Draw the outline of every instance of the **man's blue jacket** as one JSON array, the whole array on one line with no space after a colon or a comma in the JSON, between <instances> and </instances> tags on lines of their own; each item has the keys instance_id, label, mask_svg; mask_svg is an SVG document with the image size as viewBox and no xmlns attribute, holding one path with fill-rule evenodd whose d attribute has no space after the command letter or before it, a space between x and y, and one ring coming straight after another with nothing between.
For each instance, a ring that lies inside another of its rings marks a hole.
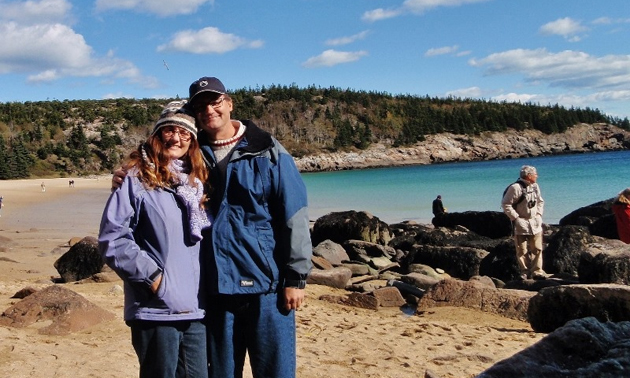
<instances>
[{"instance_id":1,"label":"man's blue jacket","mask_svg":"<svg viewBox=\"0 0 630 378\"><path fill-rule=\"evenodd\" d=\"M199 134L199 141L205 158L210 170L210 199L214 220L213 227L204 235L201 248L205 266L204 273L210 294L261 294L275 291L280 287L304 287L311 268L312 246L310 236L306 188L293 159L277 140L250 121L241 121L246 126L245 135L231 153L224 176L218 166L207 136L202 130Z\"/></svg>"}]
</instances>

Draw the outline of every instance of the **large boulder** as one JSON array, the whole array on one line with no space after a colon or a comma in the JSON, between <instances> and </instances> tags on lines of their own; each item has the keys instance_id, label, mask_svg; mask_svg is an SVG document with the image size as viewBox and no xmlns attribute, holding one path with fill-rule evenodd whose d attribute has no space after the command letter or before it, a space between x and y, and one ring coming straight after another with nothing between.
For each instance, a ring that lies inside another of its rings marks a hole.
<instances>
[{"instance_id":1,"label":"large boulder","mask_svg":"<svg viewBox=\"0 0 630 378\"><path fill-rule=\"evenodd\" d=\"M608 284L590 285L577 284L552 287L548 287L541 290L530 300L528 312L528 319L533 329L538 332L551 332L560 327L570 320L591 316L603 321L630 321L630 287L623 285Z\"/></svg>"},{"instance_id":2,"label":"large boulder","mask_svg":"<svg viewBox=\"0 0 630 378\"><path fill-rule=\"evenodd\" d=\"M72 282L87 278L95 274L100 273L104 265L104 261L99 251L97 238L92 237L85 237L75 244L53 264L64 282Z\"/></svg>"},{"instance_id":3,"label":"large boulder","mask_svg":"<svg viewBox=\"0 0 630 378\"><path fill-rule=\"evenodd\" d=\"M551 236L547 246L543 252L543 267L546 272L551 273L564 273L575 276L578 276L578 269L581 254L587 249L589 244L593 242L594 238L590 233L587 227L583 226L566 226L558 228L560 229Z\"/></svg>"},{"instance_id":4,"label":"large boulder","mask_svg":"<svg viewBox=\"0 0 630 378\"><path fill-rule=\"evenodd\" d=\"M560 226L575 225L584 226L588 227L591 234L611 239L618 239L615 220L612 214L612 205L614 198L597 202L578 209L561 218L559 222Z\"/></svg>"},{"instance_id":5,"label":"large boulder","mask_svg":"<svg viewBox=\"0 0 630 378\"><path fill-rule=\"evenodd\" d=\"M511 238L502 239L495 247L489 250L489 254L484 257L479 266L479 274L488 276L499 279L503 281L511 281L520 277L520 270L516 258L516 254L514 242Z\"/></svg>"},{"instance_id":6,"label":"large boulder","mask_svg":"<svg viewBox=\"0 0 630 378\"><path fill-rule=\"evenodd\" d=\"M325 240L318 244L313 248L313 255L316 256L321 257L330 262L333 266L337 266L341 265L344 261L348 261L350 259L343 246L330 240Z\"/></svg>"},{"instance_id":7,"label":"large boulder","mask_svg":"<svg viewBox=\"0 0 630 378\"><path fill-rule=\"evenodd\" d=\"M449 306L470 308L500 315L506 317L523 321L527 321L527 313L530 298L536 293L518 290L499 289L479 281L463 281L452 279L446 279L435 284L426 291L418 303L417 311L421 312L432 307Z\"/></svg>"},{"instance_id":8,"label":"large boulder","mask_svg":"<svg viewBox=\"0 0 630 378\"><path fill-rule=\"evenodd\" d=\"M407 255L403 264L403 269L412 264L422 264L430 266L434 268L439 268L443 270L451 276L462 279L468 279L473 276L479 275L479 269L481 261L490 253L486 251L474 248L453 246L455 247L444 246L416 245Z\"/></svg>"},{"instance_id":9,"label":"large boulder","mask_svg":"<svg viewBox=\"0 0 630 378\"><path fill-rule=\"evenodd\" d=\"M53 285L38 291L28 296L6 310L0 316L0 325L22 328L37 322L50 323L38 329L39 334L54 335L64 335L81 330L107 320L115 319L115 315L97 306L75 292L57 285Z\"/></svg>"},{"instance_id":10,"label":"large boulder","mask_svg":"<svg viewBox=\"0 0 630 378\"><path fill-rule=\"evenodd\" d=\"M502 378L506 377L517 378L533 377L542 378L612 378L627 377L630 370L630 322L603 323L592 317L577 320L573 320L545 337L535 344L507 359L501 361L480 374L475 378Z\"/></svg>"},{"instance_id":11,"label":"large boulder","mask_svg":"<svg viewBox=\"0 0 630 378\"><path fill-rule=\"evenodd\" d=\"M619 284L630 285L630 245L617 240L601 240L600 242L591 244L587 247L585 252L580 255L580 262L578 268L578 274L580 283L615 283Z\"/></svg>"},{"instance_id":12,"label":"large boulder","mask_svg":"<svg viewBox=\"0 0 630 378\"><path fill-rule=\"evenodd\" d=\"M504 213L495 211L468 211L459 213L446 213L440 216L432 218L432 222L435 227L443 227L454 228L459 225L464 227L480 235L492 238L502 238L510 235L512 226L510 220Z\"/></svg>"},{"instance_id":13,"label":"large boulder","mask_svg":"<svg viewBox=\"0 0 630 378\"><path fill-rule=\"evenodd\" d=\"M311 271L307 279L307 284L315 284L327 286L335 288L343 289L347 286L349 281L352 276L352 272L349 268L343 267L336 267L336 268L325 270L319 270L315 269Z\"/></svg>"},{"instance_id":14,"label":"large boulder","mask_svg":"<svg viewBox=\"0 0 630 378\"><path fill-rule=\"evenodd\" d=\"M313 245L317 245L327 239L340 244L347 240L354 239L385 245L391 240L393 236L387 224L383 222L378 218L364 211L359 212L355 211L346 211L342 212L332 212L317 219L313 226L311 237Z\"/></svg>"}]
</instances>

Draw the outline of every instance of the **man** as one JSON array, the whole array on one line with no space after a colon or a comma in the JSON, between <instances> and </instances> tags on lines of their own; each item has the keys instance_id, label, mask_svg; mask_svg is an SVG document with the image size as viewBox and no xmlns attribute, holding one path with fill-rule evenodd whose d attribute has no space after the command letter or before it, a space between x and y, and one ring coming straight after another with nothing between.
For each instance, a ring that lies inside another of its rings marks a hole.
<instances>
[{"instance_id":1,"label":"man","mask_svg":"<svg viewBox=\"0 0 630 378\"><path fill-rule=\"evenodd\" d=\"M249 356L253 377L290 378L296 375L296 338L295 311L304 303L306 279L312 267L311 258L312 254L307 207L306 189L293 159L276 139L250 121L231 120L234 103L220 80L213 77L203 77L189 85L189 104L196 117L199 143L210 171L210 209L214 217L213 228L204 234L200 251L205 258L203 271L208 297L206 315L208 335L209 370L211 378L242 377L246 352ZM114 178L116 187L121 174L117 172Z\"/></svg>"},{"instance_id":2,"label":"man","mask_svg":"<svg viewBox=\"0 0 630 378\"><path fill-rule=\"evenodd\" d=\"M503 211L513 223L517 262L519 266L521 279L543 279L549 277L543 269L542 246L542 219L544 203L537 181L537 172L534 166L523 165L520 171L520 177L518 181L509 186L506 190L501 203Z\"/></svg>"},{"instance_id":3,"label":"man","mask_svg":"<svg viewBox=\"0 0 630 378\"><path fill-rule=\"evenodd\" d=\"M438 195L432 204L432 211L435 217L441 216L441 215L445 213L445 209L442 202L441 195Z\"/></svg>"}]
</instances>

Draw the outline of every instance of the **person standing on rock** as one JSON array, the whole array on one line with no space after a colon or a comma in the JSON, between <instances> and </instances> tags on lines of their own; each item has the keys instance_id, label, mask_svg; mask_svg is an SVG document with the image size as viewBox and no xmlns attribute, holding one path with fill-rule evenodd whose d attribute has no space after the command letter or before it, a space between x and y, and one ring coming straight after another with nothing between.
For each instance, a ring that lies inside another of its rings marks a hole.
<instances>
[{"instance_id":1,"label":"person standing on rock","mask_svg":"<svg viewBox=\"0 0 630 378\"><path fill-rule=\"evenodd\" d=\"M441 195L438 195L434 201L433 199L432 207L432 211L435 217L438 217L442 215L446 212L446 209L444 208Z\"/></svg>"},{"instance_id":2,"label":"person standing on rock","mask_svg":"<svg viewBox=\"0 0 630 378\"><path fill-rule=\"evenodd\" d=\"M630 188L626 188L626 189L619 193L614 202L612 208L615 218L619 239L625 243L630 244Z\"/></svg>"},{"instance_id":3,"label":"person standing on rock","mask_svg":"<svg viewBox=\"0 0 630 378\"><path fill-rule=\"evenodd\" d=\"M544 202L537 180L538 176L536 167L525 165L521 167L519 180L508 187L505 192L501 203L503 211L512 222L517 261L519 266L521 279L543 279L549 276L543 269L543 260L542 219L544 207Z\"/></svg>"},{"instance_id":4,"label":"person standing on rock","mask_svg":"<svg viewBox=\"0 0 630 378\"><path fill-rule=\"evenodd\" d=\"M113 191L106 205L101 222L99 236L99 248L105 261L124 281L125 299L124 319L131 329L131 340L138 357L140 368L139 378L208 378L204 301L205 297L201 278L200 243L202 232L211 227L211 220L204 209L207 199L208 172L197 141L195 119L181 107L186 102L176 101L167 105L146 142L130 155L129 172L119 188Z\"/></svg>"}]
</instances>

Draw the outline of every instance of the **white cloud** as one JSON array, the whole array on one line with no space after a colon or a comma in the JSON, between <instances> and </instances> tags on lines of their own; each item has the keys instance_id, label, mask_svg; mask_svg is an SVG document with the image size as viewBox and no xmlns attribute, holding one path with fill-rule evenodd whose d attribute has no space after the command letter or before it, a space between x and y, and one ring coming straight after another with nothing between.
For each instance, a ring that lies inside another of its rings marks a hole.
<instances>
[{"instance_id":1,"label":"white cloud","mask_svg":"<svg viewBox=\"0 0 630 378\"><path fill-rule=\"evenodd\" d=\"M362 57L368 55L367 51L348 52L338 51L330 49L325 51L321 54L317 56L312 57L306 60L302 65L307 68L328 67L334 66L339 64L352 62L358 60Z\"/></svg>"},{"instance_id":2,"label":"white cloud","mask_svg":"<svg viewBox=\"0 0 630 378\"><path fill-rule=\"evenodd\" d=\"M11 21L17 22L22 25L63 22L69 18L69 13L72 7L71 3L65 0L50 0L32 1L16 1L12 2L0 1L0 6L2 10L0 13L0 20Z\"/></svg>"},{"instance_id":3,"label":"white cloud","mask_svg":"<svg viewBox=\"0 0 630 378\"><path fill-rule=\"evenodd\" d=\"M335 46L344 45L349 44L358 40L361 40L365 38L369 33L370 32L366 30L351 36L343 37L332 39L327 40L325 43L326 45Z\"/></svg>"},{"instance_id":4,"label":"white cloud","mask_svg":"<svg viewBox=\"0 0 630 378\"><path fill-rule=\"evenodd\" d=\"M481 2L490 1L488 0L407 0L403 3L403 7L413 13L418 14L422 14L426 11L434 8L441 7L452 7Z\"/></svg>"},{"instance_id":5,"label":"white cloud","mask_svg":"<svg viewBox=\"0 0 630 378\"><path fill-rule=\"evenodd\" d=\"M427 11L439 7L452 7L481 2L489 1L491 0L406 0L400 7L387 9L380 8L364 12L362 16L362 20L372 22L395 17L409 13L416 14L423 14Z\"/></svg>"},{"instance_id":6,"label":"white cloud","mask_svg":"<svg viewBox=\"0 0 630 378\"><path fill-rule=\"evenodd\" d=\"M426 51L424 55L428 57L441 55L452 54L456 52L459 48L459 46L455 45L451 46L447 46L438 48L432 48Z\"/></svg>"},{"instance_id":7,"label":"white cloud","mask_svg":"<svg viewBox=\"0 0 630 378\"><path fill-rule=\"evenodd\" d=\"M27 81L36 83L41 82L50 82L66 77L105 77L115 79L119 78L143 87L156 87L156 79L143 76L138 68L132 63L123 59L117 58L111 52L103 57L96 57L91 46L87 44L82 35L76 33L72 28L58 23L50 24L28 25L24 26L14 22L8 22L0 25L0 74L13 73L22 73L27 74Z\"/></svg>"},{"instance_id":8,"label":"white cloud","mask_svg":"<svg viewBox=\"0 0 630 378\"><path fill-rule=\"evenodd\" d=\"M396 17L404 13L400 10L396 10L390 9L388 10L380 8L369 11L366 11L362 16L362 20L369 22L372 22L390 18Z\"/></svg>"},{"instance_id":9,"label":"white cloud","mask_svg":"<svg viewBox=\"0 0 630 378\"><path fill-rule=\"evenodd\" d=\"M548 23L542 26L539 30L542 34L547 35L559 35L563 37L572 42L578 42L581 38L577 35L588 30L588 28L583 26L580 22L572 19L568 17L565 17Z\"/></svg>"},{"instance_id":10,"label":"white cloud","mask_svg":"<svg viewBox=\"0 0 630 378\"><path fill-rule=\"evenodd\" d=\"M260 48L265 43L261 40L250 40L231 34L221 32L218 28L212 27L208 27L198 31L188 30L181 31L175 34L171 40L166 44L158 46L157 52L170 52L175 51L192 53L197 54L208 54L212 53L221 54L240 48Z\"/></svg>"},{"instance_id":11,"label":"white cloud","mask_svg":"<svg viewBox=\"0 0 630 378\"><path fill-rule=\"evenodd\" d=\"M479 98L483 96L482 90L479 87L475 86L474 87L464 88L459 89L447 92L445 96L449 96L459 98Z\"/></svg>"},{"instance_id":12,"label":"white cloud","mask_svg":"<svg viewBox=\"0 0 630 378\"><path fill-rule=\"evenodd\" d=\"M155 14L162 17L177 15L190 14L194 13L199 7L206 3L214 3L214 0L97 0L95 6L97 11L116 10L120 9L125 10L133 10Z\"/></svg>"},{"instance_id":13,"label":"white cloud","mask_svg":"<svg viewBox=\"0 0 630 378\"><path fill-rule=\"evenodd\" d=\"M601 57L595 57L583 52L568 50L553 54L545 49L528 50L524 49L517 49L498 53L492 54L482 59L470 59L469 64L476 67L485 67L487 75L496 75L519 74L524 76L528 81L545 83L552 87L560 87L574 89L605 89L609 90L630 88L630 55L609 55Z\"/></svg>"}]
</instances>

